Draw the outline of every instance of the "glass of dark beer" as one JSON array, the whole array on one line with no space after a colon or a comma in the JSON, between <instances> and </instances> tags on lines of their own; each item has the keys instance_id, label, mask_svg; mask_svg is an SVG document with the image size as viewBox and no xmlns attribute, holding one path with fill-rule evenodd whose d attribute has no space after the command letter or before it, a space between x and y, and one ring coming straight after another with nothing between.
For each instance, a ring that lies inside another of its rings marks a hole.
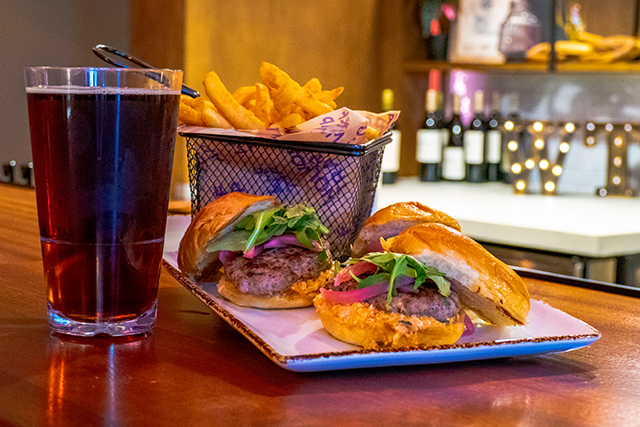
<instances>
[{"instance_id":1,"label":"glass of dark beer","mask_svg":"<svg viewBox=\"0 0 640 427\"><path fill-rule=\"evenodd\" d=\"M182 75L182 71L152 69L31 67L25 69L25 76L41 245L48 299L49 323L55 332L81 336L104 334L115 336L144 333L152 329L156 319L158 288L166 224Z\"/></svg>"}]
</instances>

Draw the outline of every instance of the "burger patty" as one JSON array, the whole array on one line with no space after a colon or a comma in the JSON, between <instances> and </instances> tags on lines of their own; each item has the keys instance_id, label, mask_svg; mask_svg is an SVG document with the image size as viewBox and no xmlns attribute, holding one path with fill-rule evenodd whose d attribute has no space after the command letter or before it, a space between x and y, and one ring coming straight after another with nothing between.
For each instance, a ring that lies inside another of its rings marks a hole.
<instances>
[{"instance_id":1,"label":"burger patty","mask_svg":"<svg viewBox=\"0 0 640 427\"><path fill-rule=\"evenodd\" d=\"M397 313L409 316L413 315L418 316L427 316L432 317L441 322L445 322L457 314L460 309L460 302L458 293L452 285L450 296L446 297L439 293L435 284L424 283L416 292L406 292L398 291L397 296L393 297L391 301L390 307L387 307L387 293L382 294L365 300L363 302L370 304L382 311L387 312ZM354 280L349 280L342 283L337 287L332 287L331 290L342 291L357 289L357 282Z\"/></svg>"},{"instance_id":2,"label":"burger patty","mask_svg":"<svg viewBox=\"0 0 640 427\"><path fill-rule=\"evenodd\" d=\"M365 301L382 311L401 314L409 316L429 316L441 322L445 322L456 315L460 309L460 300L457 292L452 289L448 297L443 296L435 288L421 286L418 292L398 292L397 296L393 297L391 301L390 307L387 307L387 293L365 300Z\"/></svg>"},{"instance_id":3,"label":"burger patty","mask_svg":"<svg viewBox=\"0 0 640 427\"><path fill-rule=\"evenodd\" d=\"M289 289L293 283L318 277L320 273L331 265L330 257L320 263L318 259L319 254L310 250L293 246L281 248L270 249L251 259L240 256L227 263L224 267L224 273L228 281L232 283L242 292L257 295L273 295Z\"/></svg>"}]
</instances>

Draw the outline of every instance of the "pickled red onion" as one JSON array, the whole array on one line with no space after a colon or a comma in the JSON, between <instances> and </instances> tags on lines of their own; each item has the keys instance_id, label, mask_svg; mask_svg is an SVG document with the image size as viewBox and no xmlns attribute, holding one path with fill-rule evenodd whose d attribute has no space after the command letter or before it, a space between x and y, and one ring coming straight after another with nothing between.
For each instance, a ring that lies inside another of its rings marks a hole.
<instances>
[{"instance_id":1,"label":"pickled red onion","mask_svg":"<svg viewBox=\"0 0 640 427\"><path fill-rule=\"evenodd\" d=\"M221 250L223 251L219 251L219 260L224 264L235 258L238 254L237 252L225 250Z\"/></svg>"},{"instance_id":2,"label":"pickled red onion","mask_svg":"<svg viewBox=\"0 0 640 427\"><path fill-rule=\"evenodd\" d=\"M321 288L320 291L323 296L328 302L336 304L350 304L380 295L388 292L389 282L387 279L379 283L359 289L344 291L334 291L327 289ZM396 288L404 292L414 292L413 285L416 279L406 276L395 279Z\"/></svg>"},{"instance_id":3,"label":"pickled red onion","mask_svg":"<svg viewBox=\"0 0 640 427\"><path fill-rule=\"evenodd\" d=\"M463 333L462 336L466 336L471 335L475 332L475 327L470 317L465 313L464 316L464 324L465 328Z\"/></svg>"},{"instance_id":4,"label":"pickled red onion","mask_svg":"<svg viewBox=\"0 0 640 427\"><path fill-rule=\"evenodd\" d=\"M280 248L288 246L297 246L316 251L322 251L322 246L317 242L312 240L313 247L311 248L300 243L295 235L289 234L285 234L273 237L263 244L265 249L274 248Z\"/></svg>"},{"instance_id":5,"label":"pickled red onion","mask_svg":"<svg viewBox=\"0 0 640 427\"><path fill-rule=\"evenodd\" d=\"M334 291L320 287L320 291L324 299L328 302L335 304L352 304L387 292L388 288L388 281L387 281L360 289L345 291Z\"/></svg>"},{"instance_id":6,"label":"pickled red onion","mask_svg":"<svg viewBox=\"0 0 640 427\"><path fill-rule=\"evenodd\" d=\"M368 273L372 273L377 270L377 266L367 261L362 261L355 264L348 266L341 270L335 278L334 282L334 286L339 286L340 284L353 278L351 273L357 277L364 274Z\"/></svg>"}]
</instances>

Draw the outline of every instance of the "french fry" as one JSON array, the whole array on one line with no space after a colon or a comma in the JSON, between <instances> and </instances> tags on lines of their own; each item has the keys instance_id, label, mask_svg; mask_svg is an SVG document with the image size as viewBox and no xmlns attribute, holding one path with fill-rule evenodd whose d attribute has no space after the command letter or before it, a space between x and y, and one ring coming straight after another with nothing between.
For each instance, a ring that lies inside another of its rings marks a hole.
<instances>
[{"instance_id":1,"label":"french fry","mask_svg":"<svg viewBox=\"0 0 640 427\"><path fill-rule=\"evenodd\" d=\"M323 90L321 82L316 78L311 79L301 86L286 73L271 63L263 62L260 68L261 83L250 86L243 86L230 93L215 72L209 72L203 81L208 100L203 97L194 98L182 94L180 105L180 121L189 125L223 128L234 128L240 130L259 130L274 126L286 129L291 129L306 121L334 110L337 106L335 100L343 91L342 86L332 90Z\"/></svg>"},{"instance_id":2,"label":"french fry","mask_svg":"<svg viewBox=\"0 0 640 427\"><path fill-rule=\"evenodd\" d=\"M189 106L192 106L192 101L195 99L190 96L182 94L180 96L180 101L181 105L183 103Z\"/></svg>"},{"instance_id":3,"label":"french fry","mask_svg":"<svg viewBox=\"0 0 640 427\"><path fill-rule=\"evenodd\" d=\"M266 86L261 83L256 83L255 87L256 91L255 105L253 110L255 115L268 126L280 120L280 116L275 107L267 86Z\"/></svg>"},{"instance_id":4,"label":"french fry","mask_svg":"<svg viewBox=\"0 0 640 427\"><path fill-rule=\"evenodd\" d=\"M218 111L217 110L212 102L208 100L201 96L196 98L192 98L189 105L193 108L197 110L202 112L206 109L213 109L214 111Z\"/></svg>"},{"instance_id":5,"label":"french fry","mask_svg":"<svg viewBox=\"0 0 640 427\"><path fill-rule=\"evenodd\" d=\"M322 86L320 82L317 78L311 78L303 87L303 88L308 90L309 91L313 94L318 93L322 91Z\"/></svg>"},{"instance_id":6,"label":"french fry","mask_svg":"<svg viewBox=\"0 0 640 427\"><path fill-rule=\"evenodd\" d=\"M304 117L297 113L292 113L282 118L281 122L278 122L278 126L287 129L291 129L306 121Z\"/></svg>"},{"instance_id":7,"label":"french fry","mask_svg":"<svg viewBox=\"0 0 640 427\"><path fill-rule=\"evenodd\" d=\"M255 86L242 86L234 91L233 96L239 104L244 106L251 100L256 98L256 90Z\"/></svg>"},{"instance_id":8,"label":"french fry","mask_svg":"<svg viewBox=\"0 0 640 427\"><path fill-rule=\"evenodd\" d=\"M282 117L284 117L290 114L295 111L296 106L295 104L296 94L294 89L291 85L283 84L275 91L276 92L272 95L275 108Z\"/></svg>"},{"instance_id":9,"label":"french fry","mask_svg":"<svg viewBox=\"0 0 640 427\"><path fill-rule=\"evenodd\" d=\"M365 136L368 141L375 139L377 139L379 136L379 131L376 129L369 126L368 126L366 130L366 132Z\"/></svg>"},{"instance_id":10,"label":"french fry","mask_svg":"<svg viewBox=\"0 0 640 427\"><path fill-rule=\"evenodd\" d=\"M193 125L195 125L208 127L223 128L229 129L233 127L222 115L218 113L213 103L203 97L192 98L187 96L184 100L181 96L181 103L189 105L193 109L200 113L198 117L199 123Z\"/></svg>"},{"instance_id":11,"label":"french fry","mask_svg":"<svg viewBox=\"0 0 640 427\"><path fill-rule=\"evenodd\" d=\"M323 102L314 98L310 92L304 89L287 74L274 65L269 63L263 62L260 69L260 74L264 84L277 90L277 94L282 94L293 98L293 102L307 112L316 116L333 111L333 109ZM279 102L274 98L274 103L281 114L284 114L282 110L278 108Z\"/></svg>"},{"instance_id":12,"label":"french fry","mask_svg":"<svg viewBox=\"0 0 640 427\"><path fill-rule=\"evenodd\" d=\"M344 88L343 87L339 87L332 90L319 91L319 92L313 94L314 98L322 102L327 103L332 102L343 92Z\"/></svg>"},{"instance_id":13,"label":"french fry","mask_svg":"<svg viewBox=\"0 0 640 427\"><path fill-rule=\"evenodd\" d=\"M256 117L254 113L242 106L238 102L226 88L220 80L219 76L214 71L210 71L205 77L203 82L207 95L221 114L225 117L230 124L237 129L265 129L265 123Z\"/></svg>"},{"instance_id":14,"label":"french fry","mask_svg":"<svg viewBox=\"0 0 640 427\"><path fill-rule=\"evenodd\" d=\"M202 111L202 119L206 127L210 127L226 129L233 129L233 127L221 114L216 111L208 108Z\"/></svg>"},{"instance_id":15,"label":"french fry","mask_svg":"<svg viewBox=\"0 0 640 427\"><path fill-rule=\"evenodd\" d=\"M181 102L179 106L179 113L178 117L179 121L187 125L192 126L205 126L204 121L202 117L202 113L183 102Z\"/></svg>"}]
</instances>

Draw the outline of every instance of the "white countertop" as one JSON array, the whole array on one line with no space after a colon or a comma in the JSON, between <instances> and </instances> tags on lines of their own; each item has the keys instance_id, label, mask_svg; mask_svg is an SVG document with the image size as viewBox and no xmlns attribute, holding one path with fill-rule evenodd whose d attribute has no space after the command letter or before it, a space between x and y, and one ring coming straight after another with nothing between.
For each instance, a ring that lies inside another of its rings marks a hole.
<instances>
[{"instance_id":1,"label":"white countertop","mask_svg":"<svg viewBox=\"0 0 640 427\"><path fill-rule=\"evenodd\" d=\"M531 195L514 195L511 186L497 183L476 184L443 182L433 183L423 183L414 178L404 178L396 184L378 186L374 210L401 201L417 201L446 213L457 219L461 225L462 231L477 240L499 244L571 254L595 257L606 257L627 255L640 253L640 198L601 197L585 195L561 195L553 196Z\"/></svg>"}]
</instances>

